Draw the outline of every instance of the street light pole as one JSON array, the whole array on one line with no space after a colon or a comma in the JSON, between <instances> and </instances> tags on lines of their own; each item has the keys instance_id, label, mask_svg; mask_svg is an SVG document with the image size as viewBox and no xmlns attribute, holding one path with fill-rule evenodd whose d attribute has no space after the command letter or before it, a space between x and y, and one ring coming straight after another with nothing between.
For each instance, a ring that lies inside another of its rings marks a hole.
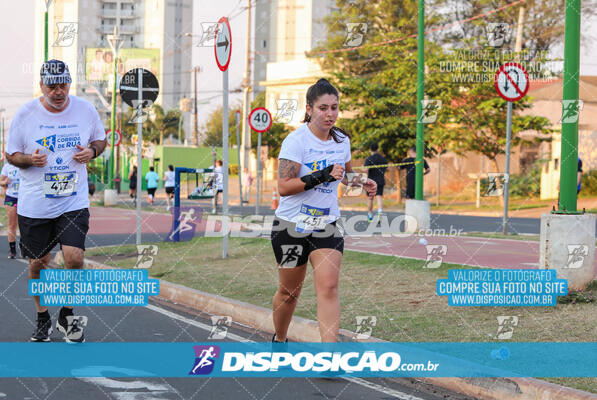
<instances>
[{"instance_id":1,"label":"street light pole","mask_svg":"<svg viewBox=\"0 0 597 400\"><path fill-rule=\"evenodd\" d=\"M114 190L114 139L116 127L116 95L117 77L118 55L120 49L124 42L118 35L117 26L114 26L114 34L108 36L108 42L113 53L114 57L114 67L112 101L111 130L110 145L111 146L109 164L109 188Z\"/></svg>"},{"instance_id":2,"label":"street light pole","mask_svg":"<svg viewBox=\"0 0 597 400\"><path fill-rule=\"evenodd\" d=\"M561 151L560 190L558 206L558 211L565 213L577 213L577 175L578 153L578 126L579 104L579 75L580 53L580 26L581 22L580 9L581 0L566 0L565 25L564 54L563 89L563 108L561 130ZM566 118L567 114L576 115L576 118Z\"/></svg>"},{"instance_id":3,"label":"street light pole","mask_svg":"<svg viewBox=\"0 0 597 400\"><path fill-rule=\"evenodd\" d=\"M194 74L194 95L193 118L193 125L194 145L199 147L198 124L198 113L197 84L198 74L200 70L199 66L193 68Z\"/></svg>"},{"instance_id":4,"label":"street light pole","mask_svg":"<svg viewBox=\"0 0 597 400\"><path fill-rule=\"evenodd\" d=\"M45 1L46 9L44 15L44 61L48 61L48 11L51 4L53 0L43 0Z\"/></svg>"},{"instance_id":5,"label":"street light pole","mask_svg":"<svg viewBox=\"0 0 597 400\"><path fill-rule=\"evenodd\" d=\"M422 103L424 96L424 15L424 0L419 0L418 15L418 51L417 80L417 114L416 137L416 153L415 176L415 200L423 200L423 192L424 142L424 125L421 118L423 110Z\"/></svg>"},{"instance_id":6,"label":"street light pole","mask_svg":"<svg viewBox=\"0 0 597 400\"><path fill-rule=\"evenodd\" d=\"M239 160L239 171L243 167L247 167L248 171L250 168L249 161L249 157L251 150L251 138L248 120L250 109L250 98L252 89L251 84L251 54L250 50L251 42L251 1L247 0L247 23L246 46L246 53L244 83L245 85L243 97L242 134L242 147L243 161Z\"/></svg>"}]
</instances>

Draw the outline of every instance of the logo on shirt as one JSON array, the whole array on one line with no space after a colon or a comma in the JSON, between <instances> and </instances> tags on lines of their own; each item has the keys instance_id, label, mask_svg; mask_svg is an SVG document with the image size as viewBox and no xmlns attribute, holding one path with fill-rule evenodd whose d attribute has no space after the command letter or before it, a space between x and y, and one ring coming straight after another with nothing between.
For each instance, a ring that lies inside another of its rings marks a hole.
<instances>
[{"instance_id":1,"label":"logo on shirt","mask_svg":"<svg viewBox=\"0 0 597 400\"><path fill-rule=\"evenodd\" d=\"M313 171L313 172L321 170L327 167L327 160L324 159L324 160L315 161L310 163L305 163L305 165Z\"/></svg>"},{"instance_id":2,"label":"logo on shirt","mask_svg":"<svg viewBox=\"0 0 597 400\"><path fill-rule=\"evenodd\" d=\"M42 147L47 148L50 152L54 152L55 151L56 141L56 136L55 134L53 135L44 137L36 141L36 143L40 144Z\"/></svg>"},{"instance_id":3,"label":"logo on shirt","mask_svg":"<svg viewBox=\"0 0 597 400\"><path fill-rule=\"evenodd\" d=\"M302 205L300 211L300 213L305 214L312 216L318 216L316 217L327 215L329 214L329 209L325 209L314 207L313 207L306 205Z\"/></svg>"},{"instance_id":4,"label":"logo on shirt","mask_svg":"<svg viewBox=\"0 0 597 400\"><path fill-rule=\"evenodd\" d=\"M57 141L57 149L61 150L70 149L75 149L77 145L81 144L80 136L78 132L76 133L65 133L58 136Z\"/></svg>"}]
</instances>

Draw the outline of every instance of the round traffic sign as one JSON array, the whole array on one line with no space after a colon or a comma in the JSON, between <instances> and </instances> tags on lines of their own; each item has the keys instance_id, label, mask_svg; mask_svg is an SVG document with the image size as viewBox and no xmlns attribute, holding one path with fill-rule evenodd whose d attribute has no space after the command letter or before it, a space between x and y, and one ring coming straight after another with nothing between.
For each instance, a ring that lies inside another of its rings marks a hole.
<instances>
[{"instance_id":1,"label":"round traffic sign","mask_svg":"<svg viewBox=\"0 0 597 400\"><path fill-rule=\"evenodd\" d=\"M121 133L119 130L115 130L116 134L114 137L114 142L115 146L117 146L121 143L122 137ZM111 144L111 129L106 132L107 145L110 146Z\"/></svg>"},{"instance_id":2,"label":"round traffic sign","mask_svg":"<svg viewBox=\"0 0 597 400\"><path fill-rule=\"evenodd\" d=\"M231 56L231 31L228 19L226 17L222 17L218 22L217 27L215 40L214 45L214 50L215 54L216 62L218 66L221 71L226 71L229 65Z\"/></svg>"},{"instance_id":3,"label":"round traffic sign","mask_svg":"<svg viewBox=\"0 0 597 400\"><path fill-rule=\"evenodd\" d=\"M525 69L520 64L513 62L509 62L502 65L495 74L495 87L499 95L507 101L514 102L523 98L529 90L529 78Z\"/></svg>"},{"instance_id":4,"label":"round traffic sign","mask_svg":"<svg viewBox=\"0 0 597 400\"><path fill-rule=\"evenodd\" d=\"M252 110L249 116L249 123L252 129L257 132L264 132L268 130L271 126L272 122L272 118L270 113L267 109L262 107L259 107Z\"/></svg>"},{"instance_id":5,"label":"round traffic sign","mask_svg":"<svg viewBox=\"0 0 597 400\"><path fill-rule=\"evenodd\" d=\"M139 91L139 84L138 80L139 76L139 69L142 73L142 86L141 91L143 102L141 107L146 107L151 106L158 96L159 90L158 80L153 73L145 69L134 68L125 73L121 78L119 88L122 99L127 104L132 107L138 107Z\"/></svg>"}]
</instances>

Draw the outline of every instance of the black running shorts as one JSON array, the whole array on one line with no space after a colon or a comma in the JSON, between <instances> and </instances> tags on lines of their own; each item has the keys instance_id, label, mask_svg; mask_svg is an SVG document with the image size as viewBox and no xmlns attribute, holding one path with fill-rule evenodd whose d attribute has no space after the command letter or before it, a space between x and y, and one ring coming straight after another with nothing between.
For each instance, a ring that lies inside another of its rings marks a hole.
<instances>
[{"instance_id":1,"label":"black running shorts","mask_svg":"<svg viewBox=\"0 0 597 400\"><path fill-rule=\"evenodd\" d=\"M327 224L325 230L308 233L301 233L296 231L296 224L278 218L274 218L271 234L271 241L277 264L283 268L292 268L306 264L312 251L319 249L334 249L343 253L344 244L343 229L335 222L331 224Z\"/></svg>"},{"instance_id":2,"label":"black running shorts","mask_svg":"<svg viewBox=\"0 0 597 400\"><path fill-rule=\"evenodd\" d=\"M168 194L174 194L175 190L175 187L171 187L167 186L165 188L165 192Z\"/></svg>"},{"instance_id":3,"label":"black running shorts","mask_svg":"<svg viewBox=\"0 0 597 400\"><path fill-rule=\"evenodd\" d=\"M88 209L83 209L67 212L55 218L29 218L18 214L18 223L21 236L19 243L23 257L27 258L40 259L50 252L56 244L76 247L85 250L85 240L89 227L89 219L90 215Z\"/></svg>"},{"instance_id":4,"label":"black running shorts","mask_svg":"<svg viewBox=\"0 0 597 400\"><path fill-rule=\"evenodd\" d=\"M385 185L383 184L379 184L378 182L376 192L376 196L383 196L384 187Z\"/></svg>"}]
</instances>

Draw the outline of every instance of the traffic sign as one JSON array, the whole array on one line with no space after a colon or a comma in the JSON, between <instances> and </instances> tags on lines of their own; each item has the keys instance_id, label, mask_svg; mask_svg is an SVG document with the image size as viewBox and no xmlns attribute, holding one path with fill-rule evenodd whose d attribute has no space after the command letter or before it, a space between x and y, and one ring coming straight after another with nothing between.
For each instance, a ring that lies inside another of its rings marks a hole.
<instances>
[{"instance_id":1,"label":"traffic sign","mask_svg":"<svg viewBox=\"0 0 597 400\"><path fill-rule=\"evenodd\" d=\"M229 65L231 56L231 31L228 19L225 17L223 17L218 21L216 35L216 39L214 43L214 50L215 54L216 62L218 66L221 71L226 71Z\"/></svg>"},{"instance_id":2,"label":"traffic sign","mask_svg":"<svg viewBox=\"0 0 597 400\"><path fill-rule=\"evenodd\" d=\"M502 65L497 71L495 75L495 87L499 95L507 101L514 102L523 98L527 93L529 89L529 78L527 73L523 66L514 62L509 62Z\"/></svg>"},{"instance_id":3,"label":"traffic sign","mask_svg":"<svg viewBox=\"0 0 597 400\"><path fill-rule=\"evenodd\" d=\"M117 146L121 143L122 137L121 133L119 130L115 130L116 134L114 137L114 145ZM110 146L111 144L111 129L106 132L107 145Z\"/></svg>"},{"instance_id":4,"label":"traffic sign","mask_svg":"<svg viewBox=\"0 0 597 400\"><path fill-rule=\"evenodd\" d=\"M139 69L135 68L125 73L121 79L119 88L122 99L127 104L132 107L137 107L139 95L138 73ZM147 107L151 106L158 96L159 90L158 80L153 73L145 69L142 69L142 96L143 102L142 107Z\"/></svg>"},{"instance_id":5,"label":"traffic sign","mask_svg":"<svg viewBox=\"0 0 597 400\"><path fill-rule=\"evenodd\" d=\"M272 122L272 117L269 111L263 107L259 107L252 110L249 116L249 124L254 131L259 132L264 132L268 130L271 126Z\"/></svg>"}]
</instances>

